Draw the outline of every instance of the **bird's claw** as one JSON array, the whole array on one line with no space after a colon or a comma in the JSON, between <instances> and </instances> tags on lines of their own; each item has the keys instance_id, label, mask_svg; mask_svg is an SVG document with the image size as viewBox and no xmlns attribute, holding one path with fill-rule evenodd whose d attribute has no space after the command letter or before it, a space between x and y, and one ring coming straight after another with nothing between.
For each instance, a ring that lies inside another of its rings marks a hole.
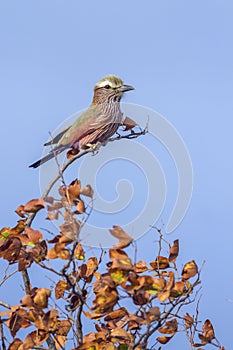
<instances>
[{"instance_id":1,"label":"bird's claw","mask_svg":"<svg viewBox=\"0 0 233 350\"><path fill-rule=\"evenodd\" d=\"M94 144L89 143L85 145L88 146L91 150L93 154L94 155L98 154L100 148L102 144L101 142L96 142L98 143Z\"/></svg>"}]
</instances>

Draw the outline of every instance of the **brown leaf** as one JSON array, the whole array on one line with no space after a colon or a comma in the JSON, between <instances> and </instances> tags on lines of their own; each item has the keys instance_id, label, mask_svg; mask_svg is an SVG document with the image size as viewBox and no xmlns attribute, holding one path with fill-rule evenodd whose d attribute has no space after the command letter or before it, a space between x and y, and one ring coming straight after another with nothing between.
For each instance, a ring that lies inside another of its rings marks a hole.
<instances>
[{"instance_id":1,"label":"brown leaf","mask_svg":"<svg viewBox=\"0 0 233 350\"><path fill-rule=\"evenodd\" d=\"M193 260L189 262L185 264L185 265L182 272L182 279L185 280L189 279L189 278L193 277L197 274L198 270L198 268L194 260Z\"/></svg>"},{"instance_id":2,"label":"brown leaf","mask_svg":"<svg viewBox=\"0 0 233 350\"><path fill-rule=\"evenodd\" d=\"M25 221L23 220L18 220L17 223L17 225L13 228L10 230L10 234L12 235L16 235L22 233L24 231L25 225Z\"/></svg>"},{"instance_id":3,"label":"brown leaf","mask_svg":"<svg viewBox=\"0 0 233 350\"><path fill-rule=\"evenodd\" d=\"M57 333L59 335L66 336L68 334L71 327L71 325L70 321L66 320L62 320L59 325Z\"/></svg>"},{"instance_id":4,"label":"brown leaf","mask_svg":"<svg viewBox=\"0 0 233 350\"><path fill-rule=\"evenodd\" d=\"M42 240L43 236L41 232L37 230L35 230L29 227L27 227L24 232L28 237L30 241L32 241L34 243L38 243Z\"/></svg>"},{"instance_id":5,"label":"brown leaf","mask_svg":"<svg viewBox=\"0 0 233 350\"><path fill-rule=\"evenodd\" d=\"M72 221L74 222L66 222L58 227L61 229L61 234L65 236L71 240L76 240L80 232L81 228L81 222L79 225L79 223L75 221L76 222Z\"/></svg>"},{"instance_id":6,"label":"brown leaf","mask_svg":"<svg viewBox=\"0 0 233 350\"><path fill-rule=\"evenodd\" d=\"M87 279L89 277L93 278L92 277L94 273L98 268L98 261L96 257L93 257L89 258L86 264L82 264L80 270L80 277L83 278Z\"/></svg>"},{"instance_id":7,"label":"brown leaf","mask_svg":"<svg viewBox=\"0 0 233 350\"><path fill-rule=\"evenodd\" d=\"M125 342L129 342L131 339L130 334L129 334L124 330L126 329L120 328L116 328L112 330L111 335L111 341L114 343L125 344Z\"/></svg>"},{"instance_id":8,"label":"brown leaf","mask_svg":"<svg viewBox=\"0 0 233 350\"><path fill-rule=\"evenodd\" d=\"M89 184L83 188L81 188L80 193L85 196L90 197L92 198L94 194L94 191L90 185Z\"/></svg>"},{"instance_id":9,"label":"brown leaf","mask_svg":"<svg viewBox=\"0 0 233 350\"><path fill-rule=\"evenodd\" d=\"M163 336L159 337L158 336L156 340L160 343L163 344L167 344L172 338L174 336L169 337Z\"/></svg>"},{"instance_id":10,"label":"brown leaf","mask_svg":"<svg viewBox=\"0 0 233 350\"><path fill-rule=\"evenodd\" d=\"M183 294L184 288L185 285L183 281L177 281L179 282L175 282L175 284L171 291L170 296L174 298L181 296Z\"/></svg>"},{"instance_id":11,"label":"brown leaf","mask_svg":"<svg viewBox=\"0 0 233 350\"><path fill-rule=\"evenodd\" d=\"M148 268L145 261L141 261L137 262L134 266L135 266L135 272L138 273L142 273L148 270Z\"/></svg>"},{"instance_id":12,"label":"brown leaf","mask_svg":"<svg viewBox=\"0 0 233 350\"><path fill-rule=\"evenodd\" d=\"M110 234L115 237L120 241L116 244L115 244L113 248L116 249L121 249L127 247L133 240L134 239L130 236L119 226L114 225L113 228L114 229L109 229Z\"/></svg>"},{"instance_id":13,"label":"brown leaf","mask_svg":"<svg viewBox=\"0 0 233 350\"><path fill-rule=\"evenodd\" d=\"M78 260L84 260L85 256L85 252L84 251L81 243L79 242L76 247L74 253L74 257Z\"/></svg>"},{"instance_id":14,"label":"brown leaf","mask_svg":"<svg viewBox=\"0 0 233 350\"><path fill-rule=\"evenodd\" d=\"M48 298L51 294L51 290L46 288L39 288L36 290L36 294L33 300L37 307L43 309L43 308L47 308L48 304Z\"/></svg>"},{"instance_id":15,"label":"brown leaf","mask_svg":"<svg viewBox=\"0 0 233 350\"><path fill-rule=\"evenodd\" d=\"M64 293L67 287L67 282L62 280L59 280L56 285L55 290L55 298L58 299L62 298L64 295Z\"/></svg>"},{"instance_id":16,"label":"brown leaf","mask_svg":"<svg viewBox=\"0 0 233 350\"><path fill-rule=\"evenodd\" d=\"M29 350L36 346L43 344L49 336L49 333L45 331L41 330L37 330L35 331L34 331L29 334L28 334L23 343L23 350Z\"/></svg>"},{"instance_id":17,"label":"brown leaf","mask_svg":"<svg viewBox=\"0 0 233 350\"><path fill-rule=\"evenodd\" d=\"M19 205L15 211L17 215L18 215L23 218L25 217L24 212L24 206L23 205Z\"/></svg>"},{"instance_id":18,"label":"brown leaf","mask_svg":"<svg viewBox=\"0 0 233 350\"><path fill-rule=\"evenodd\" d=\"M206 342L211 342L215 337L214 329L210 320L207 319L204 323L202 327L202 329L203 337L208 341Z\"/></svg>"},{"instance_id":19,"label":"brown leaf","mask_svg":"<svg viewBox=\"0 0 233 350\"><path fill-rule=\"evenodd\" d=\"M170 266L168 258L162 256L158 256L155 261L150 263L151 267L156 270L161 269L165 269L169 267Z\"/></svg>"},{"instance_id":20,"label":"brown leaf","mask_svg":"<svg viewBox=\"0 0 233 350\"><path fill-rule=\"evenodd\" d=\"M176 319L172 319L174 320L168 321L166 322L164 326L164 327L159 328L158 331L163 334L170 334L174 335L177 331L178 327L178 324Z\"/></svg>"},{"instance_id":21,"label":"brown leaf","mask_svg":"<svg viewBox=\"0 0 233 350\"><path fill-rule=\"evenodd\" d=\"M15 338L14 340L9 346L8 350L18 350L21 344L22 346L23 342L18 338Z\"/></svg>"},{"instance_id":22,"label":"brown leaf","mask_svg":"<svg viewBox=\"0 0 233 350\"><path fill-rule=\"evenodd\" d=\"M146 319L150 322L155 321L153 320L158 320L160 317L160 311L159 307L150 307L148 312L146 312Z\"/></svg>"},{"instance_id":23,"label":"brown leaf","mask_svg":"<svg viewBox=\"0 0 233 350\"><path fill-rule=\"evenodd\" d=\"M45 201L46 202L50 204L53 204L54 202L54 198L52 196L48 196L44 199Z\"/></svg>"},{"instance_id":24,"label":"brown leaf","mask_svg":"<svg viewBox=\"0 0 233 350\"><path fill-rule=\"evenodd\" d=\"M186 313L185 318L184 316L185 320L185 325L186 329L192 328L190 327L192 326L194 322L194 318L192 316L191 317L189 313Z\"/></svg>"},{"instance_id":25,"label":"brown leaf","mask_svg":"<svg viewBox=\"0 0 233 350\"><path fill-rule=\"evenodd\" d=\"M179 253L179 241L178 239L173 242L173 246L170 247L169 261L171 262L175 262L177 257Z\"/></svg>"},{"instance_id":26,"label":"brown leaf","mask_svg":"<svg viewBox=\"0 0 233 350\"><path fill-rule=\"evenodd\" d=\"M45 240L43 240L37 244L30 250L30 254L33 256L33 260L37 262L41 262L41 261L45 260L45 259L47 252L47 244Z\"/></svg>"},{"instance_id":27,"label":"brown leaf","mask_svg":"<svg viewBox=\"0 0 233 350\"><path fill-rule=\"evenodd\" d=\"M85 211L85 206L83 200L79 200L79 201L76 206L76 209L74 213L77 214L83 214Z\"/></svg>"},{"instance_id":28,"label":"brown leaf","mask_svg":"<svg viewBox=\"0 0 233 350\"><path fill-rule=\"evenodd\" d=\"M120 319L127 315L128 315L128 310L127 312L126 308L122 307L120 308L118 308L118 309L111 312L103 319L106 321L114 320L116 319Z\"/></svg>"},{"instance_id":29,"label":"brown leaf","mask_svg":"<svg viewBox=\"0 0 233 350\"><path fill-rule=\"evenodd\" d=\"M16 238L9 238L0 248L0 257L2 257L10 262L14 262L18 259L22 245L20 239Z\"/></svg>"},{"instance_id":30,"label":"brown leaf","mask_svg":"<svg viewBox=\"0 0 233 350\"><path fill-rule=\"evenodd\" d=\"M72 181L70 185L69 184L68 189L69 199L72 204L75 200L79 199L80 193L80 188L81 184L79 180L75 179L77 180Z\"/></svg>"},{"instance_id":31,"label":"brown leaf","mask_svg":"<svg viewBox=\"0 0 233 350\"><path fill-rule=\"evenodd\" d=\"M43 199L33 199L29 201L24 205L24 209L22 209L26 212L30 212L35 213L41 209L45 207L45 203Z\"/></svg>"}]
</instances>

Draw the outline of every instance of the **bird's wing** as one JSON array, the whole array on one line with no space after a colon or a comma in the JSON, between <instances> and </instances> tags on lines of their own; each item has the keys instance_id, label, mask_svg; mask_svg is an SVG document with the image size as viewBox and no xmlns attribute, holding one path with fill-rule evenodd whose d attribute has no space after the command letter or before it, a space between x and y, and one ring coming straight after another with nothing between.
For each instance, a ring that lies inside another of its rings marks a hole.
<instances>
[{"instance_id":1,"label":"bird's wing","mask_svg":"<svg viewBox=\"0 0 233 350\"><path fill-rule=\"evenodd\" d=\"M93 133L97 128L98 130L98 119L100 119L102 114L100 110L95 106L90 106L88 109L81 114L70 128L63 134L61 138L56 145L60 146L64 145L68 145L72 146L75 142L79 141L87 135ZM99 127L101 128L102 127L102 123L100 123Z\"/></svg>"},{"instance_id":2,"label":"bird's wing","mask_svg":"<svg viewBox=\"0 0 233 350\"><path fill-rule=\"evenodd\" d=\"M57 144L62 137L71 127L71 125L69 126L64 129L53 138L49 141L44 144L44 146L52 145Z\"/></svg>"}]
</instances>

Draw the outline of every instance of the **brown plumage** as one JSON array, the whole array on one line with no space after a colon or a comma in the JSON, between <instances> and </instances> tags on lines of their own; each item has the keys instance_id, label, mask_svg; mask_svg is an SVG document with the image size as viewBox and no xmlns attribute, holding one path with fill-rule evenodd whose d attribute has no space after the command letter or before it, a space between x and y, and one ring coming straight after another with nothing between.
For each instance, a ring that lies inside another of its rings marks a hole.
<instances>
[{"instance_id":1,"label":"brown plumage","mask_svg":"<svg viewBox=\"0 0 233 350\"><path fill-rule=\"evenodd\" d=\"M46 156L32 164L29 166L35 168L51 159L66 149L71 149L69 154L76 154L79 150L87 147L91 144L107 141L117 130L124 120L123 114L120 107L120 101L124 93L124 92L135 89L131 86L125 85L121 79L113 75L109 75L97 82L94 88L94 94L92 102L89 108L81 114L74 124L68 127L57 135L50 141L44 144L45 146L57 144Z\"/></svg>"}]
</instances>

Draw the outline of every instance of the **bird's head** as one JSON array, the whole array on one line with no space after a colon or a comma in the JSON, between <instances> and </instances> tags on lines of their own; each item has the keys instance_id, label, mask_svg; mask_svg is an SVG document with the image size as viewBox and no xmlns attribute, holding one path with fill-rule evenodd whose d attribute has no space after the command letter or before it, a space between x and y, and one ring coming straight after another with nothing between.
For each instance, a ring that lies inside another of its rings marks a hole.
<instances>
[{"instance_id":1,"label":"bird's head","mask_svg":"<svg viewBox=\"0 0 233 350\"><path fill-rule=\"evenodd\" d=\"M129 85L125 85L123 81L119 77L112 75L108 75L97 82L94 88L94 95L93 102L95 103L112 102L110 101L116 102L120 102L121 99L124 93L126 92L134 89L135 88Z\"/></svg>"}]
</instances>

